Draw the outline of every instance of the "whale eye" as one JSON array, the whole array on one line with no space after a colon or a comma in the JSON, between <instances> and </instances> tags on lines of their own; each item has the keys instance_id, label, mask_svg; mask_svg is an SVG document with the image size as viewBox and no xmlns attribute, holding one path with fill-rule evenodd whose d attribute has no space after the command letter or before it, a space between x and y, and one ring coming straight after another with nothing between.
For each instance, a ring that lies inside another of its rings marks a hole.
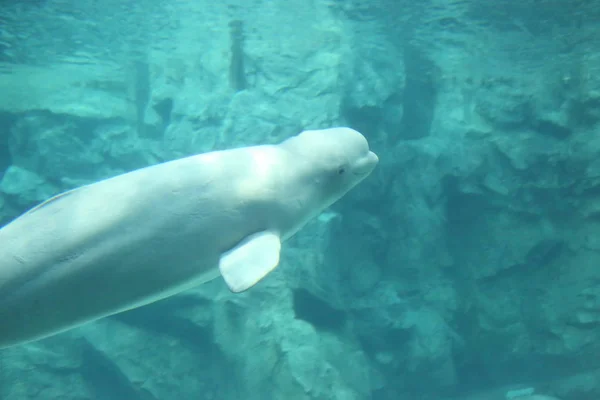
<instances>
[{"instance_id":1,"label":"whale eye","mask_svg":"<svg viewBox=\"0 0 600 400\"><path fill-rule=\"evenodd\" d=\"M338 175L342 175L344 174L346 170L345 167L341 166L338 169Z\"/></svg>"}]
</instances>

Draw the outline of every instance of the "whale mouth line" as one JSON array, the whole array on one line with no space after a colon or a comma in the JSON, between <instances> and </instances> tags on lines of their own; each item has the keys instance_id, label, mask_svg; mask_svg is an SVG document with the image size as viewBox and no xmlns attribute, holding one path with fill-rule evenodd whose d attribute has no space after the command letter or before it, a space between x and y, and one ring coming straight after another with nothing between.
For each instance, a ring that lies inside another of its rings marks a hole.
<instances>
[{"instance_id":1,"label":"whale mouth line","mask_svg":"<svg viewBox=\"0 0 600 400\"><path fill-rule=\"evenodd\" d=\"M370 173L370 171L361 171L357 172L353 172L353 175L358 176L362 176L366 175Z\"/></svg>"}]
</instances>

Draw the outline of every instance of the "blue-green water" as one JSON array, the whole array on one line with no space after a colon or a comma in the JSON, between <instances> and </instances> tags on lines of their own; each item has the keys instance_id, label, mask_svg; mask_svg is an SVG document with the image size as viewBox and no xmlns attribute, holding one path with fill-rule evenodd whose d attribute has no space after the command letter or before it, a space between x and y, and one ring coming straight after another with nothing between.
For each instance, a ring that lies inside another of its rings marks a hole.
<instances>
[{"instance_id":1,"label":"blue-green water","mask_svg":"<svg viewBox=\"0 0 600 400\"><path fill-rule=\"evenodd\" d=\"M61 192L147 166L215 150L278 143L304 130L348 126L361 132L381 161L372 174L283 244L279 268L241 295L231 293L221 277L150 305L99 320L48 338L0 350L0 400L232 400L600 400L600 85L600 1L561 0L422 0L272 0L184 1L0 0L0 224L4 225L32 207ZM6 266L0 262L0 302L7 282ZM12 254L14 241L0 241L0 254ZM0 337L10 323L0 320Z\"/></svg>"}]
</instances>

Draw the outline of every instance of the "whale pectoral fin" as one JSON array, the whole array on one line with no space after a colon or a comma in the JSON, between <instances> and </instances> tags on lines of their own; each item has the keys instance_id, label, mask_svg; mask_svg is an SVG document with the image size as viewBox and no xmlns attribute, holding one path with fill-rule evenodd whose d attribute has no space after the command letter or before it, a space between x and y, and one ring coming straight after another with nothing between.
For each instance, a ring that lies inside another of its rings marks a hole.
<instances>
[{"instance_id":1,"label":"whale pectoral fin","mask_svg":"<svg viewBox=\"0 0 600 400\"><path fill-rule=\"evenodd\" d=\"M233 248L222 255L219 264L219 270L230 290L236 293L244 291L255 285L269 273L276 268L279 263L281 244L280 238L277 234L267 231L263 231L249 236Z\"/></svg>"}]
</instances>

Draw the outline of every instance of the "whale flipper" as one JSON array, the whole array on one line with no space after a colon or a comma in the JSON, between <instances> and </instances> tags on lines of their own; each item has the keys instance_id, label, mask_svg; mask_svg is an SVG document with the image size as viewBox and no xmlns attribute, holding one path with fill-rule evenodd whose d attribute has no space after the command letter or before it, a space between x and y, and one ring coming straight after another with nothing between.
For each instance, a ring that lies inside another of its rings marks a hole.
<instances>
[{"instance_id":1,"label":"whale flipper","mask_svg":"<svg viewBox=\"0 0 600 400\"><path fill-rule=\"evenodd\" d=\"M281 244L281 240L278 234L267 231L263 231L249 236L242 241L232 249L223 254L220 259L219 266L220 272L230 290L237 293L244 291L255 285L269 273L276 268L279 263Z\"/></svg>"}]
</instances>

